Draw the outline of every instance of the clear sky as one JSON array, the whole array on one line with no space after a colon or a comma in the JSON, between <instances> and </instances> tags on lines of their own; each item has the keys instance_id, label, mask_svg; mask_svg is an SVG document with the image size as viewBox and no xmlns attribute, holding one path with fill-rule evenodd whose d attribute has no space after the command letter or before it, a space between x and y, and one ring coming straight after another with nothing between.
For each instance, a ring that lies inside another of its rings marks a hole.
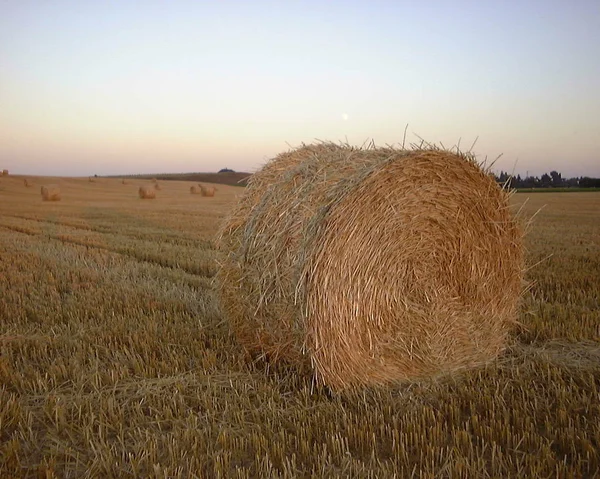
<instances>
[{"instance_id":1,"label":"clear sky","mask_svg":"<svg viewBox=\"0 0 600 479\"><path fill-rule=\"evenodd\" d=\"M0 0L0 167L22 174L72 175L212 171L227 167L240 171L255 171L268 159L292 146L318 139L360 144L371 138L379 145L400 143L408 123L408 140L424 139L468 149L478 136L474 152L492 159L503 153L495 168L538 175L554 168L566 176L600 176L600 0L446 1L186 1L54 1Z\"/></svg>"}]
</instances>

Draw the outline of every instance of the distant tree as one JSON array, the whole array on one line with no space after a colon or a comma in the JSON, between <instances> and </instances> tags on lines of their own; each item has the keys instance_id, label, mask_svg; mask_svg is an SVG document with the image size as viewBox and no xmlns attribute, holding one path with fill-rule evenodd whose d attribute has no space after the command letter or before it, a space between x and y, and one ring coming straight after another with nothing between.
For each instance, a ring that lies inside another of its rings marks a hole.
<instances>
[{"instance_id":1,"label":"distant tree","mask_svg":"<svg viewBox=\"0 0 600 479\"><path fill-rule=\"evenodd\" d=\"M544 173L541 178L540 181L542 187L548 187L552 186L552 177L546 173Z\"/></svg>"},{"instance_id":2,"label":"distant tree","mask_svg":"<svg viewBox=\"0 0 600 479\"><path fill-rule=\"evenodd\" d=\"M220 169L218 173L235 173L235 171L231 169L227 168Z\"/></svg>"},{"instance_id":3,"label":"distant tree","mask_svg":"<svg viewBox=\"0 0 600 479\"><path fill-rule=\"evenodd\" d=\"M550 174L552 181L552 186L555 187L559 187L563 185L563 180L560 172L555 171L551 171Z\"/></svg>"}]
</instances>

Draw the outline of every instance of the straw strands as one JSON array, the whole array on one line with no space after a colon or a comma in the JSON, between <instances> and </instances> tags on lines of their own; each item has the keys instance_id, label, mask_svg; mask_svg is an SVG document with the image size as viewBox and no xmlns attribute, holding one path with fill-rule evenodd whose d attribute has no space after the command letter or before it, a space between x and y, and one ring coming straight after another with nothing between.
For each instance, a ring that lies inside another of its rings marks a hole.
<instances>
[{"instance_id":1,"label":"straw strands","mask_svg":"<svg viewBox=\"0 0 600 479\"><path fill-rule=\"evenodd\" d=\"M60 188L56 185L46 185L41 187L41 194L43 201L61 201L61 193Z\"/></svg>"},{"instance_id":2,"label":"straw strands","mask_svg":"<svg viewBox=\"0 0 600 479\"><path fill-rule=\"evenodd\" d=\"M154 199L156 196L155 188L151 185L144 185L139 188L138 192L141 199Z\"/></svg>"},{"instance_id":3,"label":"straw strands","mask_svg":"<svg viewBox=\"0 0 600 479\"><path fill-rule=\"evenodd\" d=\"M318 382L340 390L435 375L481 364L497 356L506 346L509 331L515 323L522 289L523 252L521 223L510 214L507 195L470 155L435 149L356 148L323 142L278 155L250 179L246 192L227 219L219 235L219 248L226 254L217 276L219 295L236 337L250 354L295 365L298 371L310 370Z\"/></svg>"}]
</instances>

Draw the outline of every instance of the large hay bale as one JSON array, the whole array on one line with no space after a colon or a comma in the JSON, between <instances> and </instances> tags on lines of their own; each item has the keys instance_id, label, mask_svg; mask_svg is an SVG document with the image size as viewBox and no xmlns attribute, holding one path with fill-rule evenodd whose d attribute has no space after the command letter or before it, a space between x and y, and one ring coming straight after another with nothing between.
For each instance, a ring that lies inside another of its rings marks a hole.
<instances>
[{"instance_id":1,"label":"large hay bale","mask_svg":"<svg viewBox=\"0 0 600 479\"><path fill-rule=\"evenodd\" d=\"M43 201L61 201L61 195L60 188L56 185L45 185L41 187L41 194Z\"/></svg>"},{"instance_id":2,"label":"large hay bale","mask_svg":"<svg viewBox=\"0 0 600 479\"><path fill-rule=\"evenodd\" d=\"M139 188L138 192L141 199L154 199L156 196L155 188L151 185L144 185Z\"/></svg>"},{"instance_id":3,"label":"large hay bale","mask_svg":"<svg viewBox=\"0 0 600 479\"><path fill-rule=\"evenodd\" d=\"M326 143L304 147L279 155L250 179L245 193L226 221L219 235L219 248L226 253L216 278L222 306L238 339L248 352L311 370L318 382L337 389L386 384L406 379L424 377L481 364L497 356L505 348L510 329L516 322L522 285L523 258L522 229L509 210L509 197L471 156L435 149L400 150L389 148L360 149Z\"/></svg>"},{"instance_id":4,"label":"large hay bale","mask_svg":"<svg viewBox=\"0 0 600 479\"><path fill-rule=\"evenodd\" d=\"M201 194L201 187L196 185L192 185L190 188L190 194Z\"/></svg>"},{"instance_id":5,"label":"large hay bale","mask_svg":"<svg viewBox=\"0 0 600 479\"><path fill-rule=\"evenodd\" d=\"M206 186L199 184L200 189L202 197L214 197L215 195L216 189L217 191L216 187L210 186Z\"/></svg>"}]
</instances>

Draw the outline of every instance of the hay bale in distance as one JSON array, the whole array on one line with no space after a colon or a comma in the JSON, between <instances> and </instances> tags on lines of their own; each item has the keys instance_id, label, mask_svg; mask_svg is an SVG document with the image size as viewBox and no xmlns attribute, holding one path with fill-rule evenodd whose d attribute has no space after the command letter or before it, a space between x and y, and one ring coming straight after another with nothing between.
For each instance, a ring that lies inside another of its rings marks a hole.
<instances>
[{"instance_id":1,"label":"hay bale in distance","mask_svg":"<svg viewBox=\"0 0 600 479\"><path fill-rule=\"evenodd\" d=\"M157 183L157 179L156 178L152 178L151 181L152 183L156 184Z\"/></svg>"},{"instance_id":2,"label":"hay bale in distance","mask_svg":"<svg viewBox=\"0 0 600 479\"><path fill-rule=\"evenodd\" d=\"M161 187L159 183L155 183L154 186L155 190L161 190Z\"/></svg>"},{"instance_id":3,"label":"hay bale in distance","mask_svg":"<svg viewBox=\"0 0 600 479\"><path fill-rule=\"evenodd\" d=\"M156 195L155 188L151 185L144 185L139 188L138 192L141 199L155 199Z\"/></svg>"},{"instance_id":4,"label":"hay bale in distance","mask_svg":"<svg viewBox=\"0 0 600 479\"><path fill-rule=\"evenodd\" d=\"M25 187L29 187L33 186L29 181L29 180L25 178L24 181L24 185Z\"/></svg>"},{"instance_id":5,"label":"hay bale in distance","mask_svg":"<svg viewBox=\"0 0 600 479\"><path fill-rule=\"evenodd\" d=\"M88 177L88 181L91 183L95 183L95 181L92 177Z\"/></svg>"},{"instance_id":6,"label":"hay bale in distance","mask_svg":"<svg viewBox=\"0 0 600 479\"><path fill-rule=\"evenodd\" d=\"M200 186L194 185L193 184L190 188L190 194L201 194L201 190Z\"/></svg>"},{"instance_id":7,"label":"hay bale in distance","mask_svg":"<svg viewBox=\"0 0 600 479\"><path fill-rule=\"evenodd\" d=\"M54 185L45 185L41 187L41 193L43 201L61 201L61 193L60 189L58 185L52 184Z\"/></svg>"},{"instance_id":8,"label":"hay bale in distance","mask_svg":"<svg viewBox=\"0 0 600 479\"><path fill-rule=\"evenodd\" d=\"M124 179L122 179L122 183L123 185L127 185L130 184L129 181L128 181Z\"/></svg>"},{"instance_id":9,"label":"hay bale in distance","mask_svg":"<svg viewBox=\"0 0 600 479\"><path fill-rule=\"evenodd\" d=\"M522 288L523 257L522 228L508 210L509 195L468 155L435 149L354 148L326 143L307 146L279 155L250 179L245 193L219 232L218 246L226 255L216 277L221 302L237 339L249 353L295 365L299 371L310 370L318 382L338 390L393 383L402 380L431 376L481 364L497 356L506 346L509 332L516 321Z\"/></svg>"},{"instance_id":10,"label":"hay bale in distance","mask_svg":"<svg viewBox=\"0 0 600 479\"><path fill-rule=\"evenodd\" d=\"M206 186L199 184L200 189L202 197L214 197L217 190L216 187L208 186Z\"/></svg>"},{"instance_id":11,"label":"hay bale in distance","mask_svg":"<svg viewBox=\"0 0 600 479\"><path fill-rule=\"evenodd\" d=\"M8 176L9 175L9 171L7 169L3 169L2 171L2 175L4 176Z\"/></svg>"}]
</instances>

